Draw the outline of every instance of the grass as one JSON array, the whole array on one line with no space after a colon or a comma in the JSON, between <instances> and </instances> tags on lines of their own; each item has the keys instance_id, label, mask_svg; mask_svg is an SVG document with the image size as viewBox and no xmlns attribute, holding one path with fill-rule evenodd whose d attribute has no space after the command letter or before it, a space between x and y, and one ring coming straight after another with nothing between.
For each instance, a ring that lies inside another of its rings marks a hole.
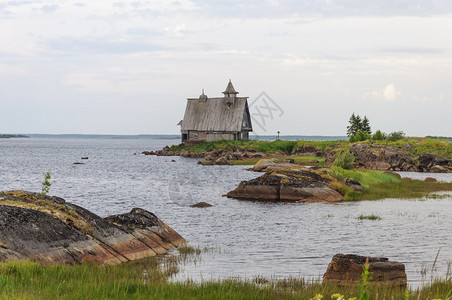
<instances>
[{"instance_id":1,"label":"grass","mask_svg":"<svg viewBox=\"0 0 452 300\"><path fill-rule=\"evenodd\" d=\"M358 181L363 187L364 191L361 193L354 192L351 188L343 185L334 187L344 195L344 200L347 201L373 200L377 200L389 198L398 199L412 199L429 197L429 194L441 191L452 191L452 183L448 182L436 182L434 183L417 180L413 180L406 178L401 178L395 173L370 170L357 169L353 170L346 170L339 168L331 168L330 175L340 180L346 178L352 178Z\"/></svg>"},{"instance_id":2,"label":"grass","mask_svg":"<svg viewBox=\"0 0 452 300\"><path fill-rule=\"evenodd\" d=\"M407 149L406 151L415 155L419 155L424 153L428 153L452 159L452 143L445 139L429 138L405 138L398 141L393 142L385 141L376 141L375 144L380 144L387 145L399 148L403 148L403 145L408 143L416 147L412 149Z\"/></svg>"},{"instance_id":3,"label":"grass","mask_svg":"<svg viewBox=\"0 0 452 300\"><path fill-rule=\"evenodd\" d=\"M360 220L381 220L382 218L380 216L372 214L370 215L365 215L361 214L358 218Z\"/></svg>"},{"instance_id":4,"label":"grass","mask_svg":"<svg viewBox=\"0 0 452 300\"><path fill-rule=\"evenodd\" d=\"M321 151L338 143L338 141L287 141L283 140L271 141L247 140L221 140L223 141L208 142L204 142L200 144L187 146L183 144L171 146L171 150L178 152L184 150L189 151L193 151L197 154L217 150L233 150L239 148L254 150L265 153L277 152L281 152L285 154L289 154L296 149L300 149L304 146L312 146Z\"/></svg>"},{"instance_id":5,"label":"grass","mask_svg":"<svg viewBox=\"0 0 452 300\"><path fill-rule=\"evenodd\" d=\"M293 159L295 164L309 166L324 166L325 164L325 158L321 157L311 156L280 156L282 157L278 157L274 160L283 162L289 159ZM261 159L245 159L243 160L232 160L228 161L228 164L233 165L254 165ZM312 160L316 160L320 162L317 163L311 163Z\"/></svg>"},{"instance_id":6,"label":"grass","mask_svg":"<svg viewBox=\"0 0 452 300\"><path fill-rule=\"evenodd\" d=\"M187 146L183 144L171 146L171 150L178 152L185 150L189 151L193 151L197 154L201 154L207 152L215 150L233 150L239 148L254 150L265 153L278 152L288 155L294 150L299 149L305 146L310 146L314 147L319 151L323 151L334 146L337 152L339 153L345 150L349 150L352 144L347 141L287 141L283 140L273 141L245 140L223 140L212 142L204 142L200 144ZM425 153L429 153L452 159L452 142L445 139L431 138L405 138L397 141L371 141L375 144L386 145L402 149L414 155L419 155ZM404 144L410 144L415 147L412 149L404 149Z\"/></svg>"},{"instance_id":7,"label":"grass","mask_svg":"<svg viewBox=\"0 0 452 300\"><path fill-rule=\"evenodd\" d=\"M172 274L165 273L161 258L153 258L138 262L106 267L87 264L69 266L65 265L45 266L30 262L11 262L0 265L0 299L151 299L310 299L320 293L324 299L331 299L332 294L339 294L344 295L346 299L353 297L359 297L359 286L355 285L346 287L342 287L296 278L276 279L259 276L249 280L234 278L219 280L212 280L196 283L190 280L183 282L176 282L168 279ZM437 280L419 290L409 290L384 286L371 287L370 292L371 299L375 299L379 295L381 299L431 299L435 298L446 299L452 289L452 282L448 279Z\"/></svg>"}]
</instances>

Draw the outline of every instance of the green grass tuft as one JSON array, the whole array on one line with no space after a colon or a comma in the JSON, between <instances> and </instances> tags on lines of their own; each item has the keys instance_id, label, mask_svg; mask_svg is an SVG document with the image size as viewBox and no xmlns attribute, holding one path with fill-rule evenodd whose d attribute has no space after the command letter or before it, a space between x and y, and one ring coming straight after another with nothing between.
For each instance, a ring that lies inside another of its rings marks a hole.
<instances>
[{"instance_id":1,"label":"green grass tuft","mask_svg":"<svg viewBox=\"0 0 452 300\"><path fill-rule=\"evenodd\" d=\"M361 214L358 218L360 220L381 220L382 218L380 216L372 214L370 215L365 215Z\"/></svg>"}]
</instances>

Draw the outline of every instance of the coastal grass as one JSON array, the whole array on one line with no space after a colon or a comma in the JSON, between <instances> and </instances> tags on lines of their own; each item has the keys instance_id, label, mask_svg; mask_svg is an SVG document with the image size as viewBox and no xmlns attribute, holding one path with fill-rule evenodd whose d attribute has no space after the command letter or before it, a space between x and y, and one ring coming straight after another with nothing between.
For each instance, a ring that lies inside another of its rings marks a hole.
<instances>
[{"instance_id":1,"label":"coastal grass","mask_svg":"<svg viewBox=\"0 0 452 300\"><path fill-rule=\"evenodd\" d=\"M379 216L374 214L366 215L361 214L358 218L360 220L380 220L383 219Z\"/></svg>"},{"instance_id":2,"label":"coastal grass","mask_svg":"<svg viewBox=\"0 0 452 300\"><path fill-rule=\"evenodd\" d=\"M293 150L300 149L304 146L311 146L321 151L338 143L340 141L291 141L281 140L271 141L249 140L220 140L222 141L204 142L194 145L186 145L182 144L171 146L171 150L178 152L183 150L190 151L194 151L197 155L206 152L221 150L233 150L239 148L250 150L254 150L265 153L280 152L286 154L291 154Z\"/></svg>"},{"instance_id":3,"label":"coastal grass","mask_svg":"<svg viewBox=\"0 0 452 300\"><path fill-rule=\"evenodd\" d=\"M210 280L199 283L189 280L181 282L170 280L168 275L162 271L160 259L156 257L135 263L129 263L113 266L97 266L92 264L43 266L32 262L8 262L0 265L0 299L152 299L311 299L318 295L322 295L324 299L332 299L333 295L338 294L343 295L345 299L356 297L359 299L360 292L358 284L345 287L341 287L329 284L323 284L317 281L308 281L302 278L292 278L278 279L259 276L249 279L231 278L220 280ZM431 283L420 289L412 290L388 286L371 286L370 292L370 299L446 299L451 296L452 284L450 279L435 279Z\"/></svg>"},{"instance_id":4,"label":"coastal grass","mask_svg":"<svg viewBox=\"0 0 452 300\"><path fill-rule=\"evenodd\" d=\"M279 140L273 141L247 140L220 140L222 141L205 142L195 145L187 145L181 144L171 146L171 150L178 152L185 150L189 151L193 151L197 154L201 154L206 152L220 150L233 150L239 148L250 150L254 150L265 153L279 152L287 155L291 154L293 150L299 150L307 146L315 147L319 152L333 147L337 153L349 150L352 144L344 140L322 141L306 141L302 140L292 141ZM424 153L428 153L447 158L452 159L452 142L446 139L430 138L404 138L397 141L391 141L385 140L371 142L377 144L395 147L403 150L414 155L419 155ZM412 146L405 147L408 143Z\"/></svg>"},{"instance_id":5,"label":"coastal grass","mask_svg":"<svg viewBox=\"0 0 452 300\"><path fill-rule=\"evenodd\" d=\"M445 139L433 138L406 138L396 141L374 141L374 143L379 144L405 149L408 152L415 155L420 155L426 153L428 153L447 158L452 160L452 142ZM411 144L414 148L407 148L403 146L406 144Z\"/></svg>"},{"instance_id":6,"label":"coastal grass","mask_svg":"<svg viewBox=\"0 0 452 300\"><path fill-rule=\"evenodd\" d=\"M321 157L311 156L280 156L274 159L277 161L279 161L283 162L289 159L293 159L295 164L307 166L323 166L327 163L325 163L325 158ZM251 158L250 159L236 160L230 160L229 159L228 164L233 165L254 165L261 159ZM318 163L312 163L310 162L317 159Z\"/></svg>"},{"instance_id":7,"label":"coastal grass","mask_svg":"<svg viewBox=\"0 0 452 300\"><path fill-rule=\"evenodd\" d=\"M396 199L411 199L428 198L429 194L442 191L452 191L452 182L426 182L418 180L412 180L408 178L402 178L396 173L362 169L346 170L339 168L331 168L330 175L340 180L344 178L352 178L358 181L363 187L363 192L359 193L346 186L342 186L337 188L344 196L344 201L377 200L389 198Z\"/></svg>"}]
</instances>

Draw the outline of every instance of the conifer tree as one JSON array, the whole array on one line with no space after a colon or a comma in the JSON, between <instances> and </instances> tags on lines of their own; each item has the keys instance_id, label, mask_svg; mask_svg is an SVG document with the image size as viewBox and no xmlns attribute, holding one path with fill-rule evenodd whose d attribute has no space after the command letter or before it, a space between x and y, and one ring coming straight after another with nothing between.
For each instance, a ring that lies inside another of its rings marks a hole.
<instances>
[{"instance_id":1,"label":"conifer tree","mask_svg":"<svg viewBox=\"0 0 452 300\"><path fill-rule=\"evenodd\" d=\"M368 116L364 116L364 119L362 121L360 130L363 132L371 134L371 129L368 118L366 117Z\"/></svg>"},{"instance_id":2,"label":"conifer tree","mask_svg":"<svg viewBox=\"0 0 452 300\"><path fill-rule=\"evenodd\" d=\"M353 113L349 120L349 126L347 126L347 136L349 137L354 135L360 130L361 130L362 125L362 121L360 116Z\"/></svg>"}]
</instances>

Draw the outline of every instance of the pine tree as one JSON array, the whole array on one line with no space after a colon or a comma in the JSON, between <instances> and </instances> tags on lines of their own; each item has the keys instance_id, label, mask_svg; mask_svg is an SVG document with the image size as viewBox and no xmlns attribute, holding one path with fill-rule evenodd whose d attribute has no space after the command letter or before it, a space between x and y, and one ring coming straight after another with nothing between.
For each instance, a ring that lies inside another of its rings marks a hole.
<instances>
[{"instance_id":1,"label":"pine tree","mask_svg":"<svg viewBox=\"0 0 452 300\"><path fill-rule=\"evenodd\" d=\"M368 116L364 116L364 119L362 121L360 130L363 132L371 134L371 129L368 118L366 117Z\"/></svg>"},{"instance_id":2,"label":"pine tree","mask_svg":"<svg viewBox=\"0 0 452 300\"><path fill-rule=\"evenodd\" d=\"M354 135L361 129L362 125L362 121L360 116L353 113L349 120L349 126L347 126L347 136L349 137Z\"/></svg>"}]
</instances>

